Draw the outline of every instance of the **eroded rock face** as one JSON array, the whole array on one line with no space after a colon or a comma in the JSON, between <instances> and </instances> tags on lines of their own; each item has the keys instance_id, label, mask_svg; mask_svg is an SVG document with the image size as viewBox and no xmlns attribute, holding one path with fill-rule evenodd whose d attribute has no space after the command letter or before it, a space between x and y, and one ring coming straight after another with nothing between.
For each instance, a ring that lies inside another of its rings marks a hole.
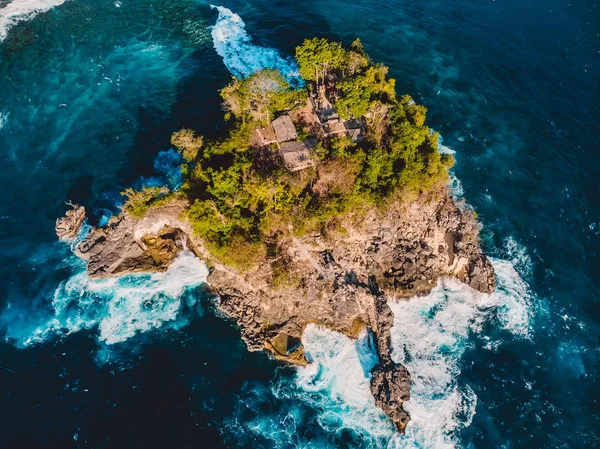
<instances>
[{"instance_id":1,"label":"eroded rock face","mask_svg":"<svg viewBox=\"0 0 600 449\"><path fill-rule=\"evenodd\" d=\"M124 273L166 271L171 263L183 249L188 248L194 252L195 248L188 236L191 232L177 217L184 207L182 203L175 203L159 210L154 210L142 219L135 219L126 214L122 214L112 219L106 227L94 228L77 248L77 254L88 261L87 271L91 278L96 278Z\"/></svg>"},{"instance_id":2,"label":"eroded rock face","mask_svg":"<svg viewBox=\"0 0 600 449\"><path fill-rule=\"evenodd\" d=\"M55 230L59 239L64 240L74 238L77 234L83 223L86 217L85 207L70 203L68 203L72 208L66 212L65 216L56 220Z\"/></svg>"},{"instance_id":3,"label":"eroded rock face","mask_svg":"<svg viewBox=\"0 0 600 449\"><path fill-rule=\"evenodd\" d=\"M379 361L372 371L371 388L377 404L394 422L399 431L403 431L410 418L401 406L410 396L410 375L406 368L393 362L390 355L390 334L394 316L386 301L430 293L440 277L455 277L484 293L492 293L496 284L493 267L480 250L478 236L479 226L472 213L458 208L445 188L409 205L392 203L383 215L375 209L344 221L344 231L331 235L312 235L297 239L292 232L278 242L292 277L289 286L274 288L272 261L265 259L246 273L240 273L214 260L198 239L194 238L189 223L179 218L186 203L174 203L152 210L140 221L122 214L106 227L93 230L78 248L80 255L88 260L89 276L98 277L127 272L164 270L185 246L210 264L211 270L207 281L219 294L221 310L235 319L250 350L269 349L276 357L293 363L306 364L301 338L307 324L316 323L356 338L365 325L374 333Z\"/></svg>"},{"instance_id":4,"label":"eroded rock face","mask_svg":"<svg viewBox=\"0 0 600 449\"><path fill-rule=\"evenodd\" d=\"M371 391L375 399L376 405L383 410L385 414L391 418L399 432L403 433L410 419L409 415L403 408L402 404L410 399L410 375L406 367L393 362L389 363L379 362L371 372L372 376L371 381Z\"/></svg>"}]
</instances>

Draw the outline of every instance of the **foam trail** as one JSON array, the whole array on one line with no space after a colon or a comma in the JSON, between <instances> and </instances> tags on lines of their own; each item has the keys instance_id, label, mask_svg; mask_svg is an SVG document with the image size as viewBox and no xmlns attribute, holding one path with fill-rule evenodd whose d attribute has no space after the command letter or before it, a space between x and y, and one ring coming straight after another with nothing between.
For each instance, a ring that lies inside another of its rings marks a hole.
<instances>
[{"instance_id":1,"label":"foam trail","mask_svg":"<svg viewBox=\"0 0 600 449\"><path fill-rule=\"evenodd\" d=\"M459 199L463 198L464 194L464 190L461 182L456 175L454 169L449 170L450 187L452 195L455 199ZM443 144L443 139L440 135L438 142L438 149L439 153L444 154L448 154L454 156L456 152L449 147Z\"/></svg>"},{"instance_id":2,"label":"foam trail","mask_svg":"<svg viewBox=\"0 0 600 449\"><path fill-rule=\"evenodd\" d=\"M218 10L218 18L212 29L213 44L217 52L223 59L225 65L234 76L241 78L247 77L265 68L277 69L293 86L300 86L302 83L296 63L290 58L283 58L276 49L257 46L251 43L252 37L245 31L245 24L241 17L230 10L222 6L211 5L211 8Z\"/></svg>"},{"instance_id":3,"label":"foam trail","mask_svg":"<svg viewBox=\"0 0 600 449\"><path fill-rule=\"evenodd\" d=\"M182 303L181 298L186 289L195 287L205 282L208 275L207 266L189 251L184 251L164 273L126 275L102 280L91 280L85 271L73 276L62 283L55 291L52 302L52 315L29 332L18 335L13 328L7 334L8 338L16 340L18 345L24 347L40 343L55 335L67 335L85 329L91 329L98 326L99 331L98 340L107 344L121 343L139 333L143 333L170 323L176 325L186 324L179 322Z\"/></svg>"},{"instance_id":4,"label":"foam trail","mask_svg":"<svg viewBox=\"0 0 600 449\"><path fill-rule=\"evenodd\" d=\"M392 330L392 356L395 361L406 365L412 377L411 400L404 405L412 417L406 432L410 445L406 441L399 447L444 448L454 448L457 444L455 439L457 430L470 424L475 413L477 397L470 387L456 382L461 368L461 359L472 335L478 335L484 322L494 322L500 327L519 337L526 338L530 337L530 299L527 287L508 260L491 259L498 278L498 287L492 295L484 295L456 280L442 280L428 296L390 303L394 316L394 326Z\"/></svg>"},{"instance_id":5,"label":"foam trail","mask_svg":"<svg viewBox=\"0 0 600 449\"><path fill-rule=\"evenodd\" d=\"M393 427L380 409L376 405L370 390L370 371L377 361L377 357L371 335L363 332L356 342L341 334L310 324L304 331L302 338L306 355L311 364L298 369L297 383L305 392L321 394L315 397L317 404L323 411L318 419L323 427L335 432L341 428L349 428L357 432L376 437L390 437L393 433Z\"/></svg>"},{"instance_id":6,"label":"foam trail","mask_svg":"<svg viewBox=\"0 0 600 449\"><path fill-rule=\"evenodd\" d=\"M338 435L346 431L355 440L360 441L360 447L387 448L390 439L394 439L395 429L391 422L376 405L370 390L370 371L378 360L371 333L364 331L355 341L339 333L311 324L306 327L302 337L306 357L311 363L305 367L299 367L294 379L289 381L281 377L271 386L273 395L279 400L284 402L285 406L274 408L275 412L254 413L254 419L237 418L227 423L234 434L253 435L271 442L269 447L280 448L334 447L314 436L303 436L305 426L317 425L326 435ZM261 404L267 394L260 385L254 385L250 394L243 398L242 408L253 411L266 409ZM317 413L315 417L305 411L307 407Z\"/></svg>"},{"instance_id":7,"label":"foam trail","mask_svg":"<svg viewBox=\"0 0 600 449\"><path fill-rule=\"evenodd\" d=\"M8 121L8 120L10 113L4 113L0 112L0 129L1 129L5 126Z\"/></svg>"},{"instance_id":8,"label":"foam trail","mask_svg":"<svg viewBox=\"0 0 600 449\"><path fill-rule=\"evenodd\" d=\"M43 13L55 7L63 4L66 0L14 0L1 9L0 7L0 43L6 38L10 29L17 23L30 20L40 13Z\"/></svg>"}]
</instances>

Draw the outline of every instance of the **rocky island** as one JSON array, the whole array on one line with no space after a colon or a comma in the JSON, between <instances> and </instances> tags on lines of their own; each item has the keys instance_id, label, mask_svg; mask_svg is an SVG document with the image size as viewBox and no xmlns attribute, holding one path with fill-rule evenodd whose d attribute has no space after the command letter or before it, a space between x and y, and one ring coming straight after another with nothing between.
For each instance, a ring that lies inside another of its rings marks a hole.
<instances>
[{"instance_id":1,"label":"rocky island","mask_svg":"<svg viewBox=\"0 0 600 449\"><path fill-rule=\"evenodd\" d=\"M365 327L372 332L379 359L371 372L371 390L377 404L403 433L410 418L401 405L410 398L410 373L390 357L390 334L394 316L386 300L427 294L441 277L455 277L483 293L492 293L496 283L493 268L479 246L479 224L470 208L456 204L446 186L452 157L438 152L438 136L425 125L426 109L407 96L397 97L387 67L370 59L357 39L349 48L321 38L306 41L295 51L300 74L281 74L268 68L245 79L236 79L221 91L227 118L231 121L228 135L209 143L188 128L174 133L170 142L182 153L185 182L177 192L164 188L126 189L123 210L105 226L93 228L75 250L86 261L89 277L98 278L124 273L166 270L181 251L190 250L210 267L208 282L218 295L220 308L236 320L249 350L268 349L276 358L298 364L308 363L303 350L301 335L308 324L315 323L356 338ZM86 212L76 205L56 224L59 238L73 237L81 226Z\"/></svg>"}]
</instances>

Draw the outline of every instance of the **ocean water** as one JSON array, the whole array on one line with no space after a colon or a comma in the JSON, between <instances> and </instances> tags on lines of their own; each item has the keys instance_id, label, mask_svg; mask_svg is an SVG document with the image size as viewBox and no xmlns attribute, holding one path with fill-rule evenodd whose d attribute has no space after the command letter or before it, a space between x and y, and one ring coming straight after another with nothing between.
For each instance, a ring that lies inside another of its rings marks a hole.
<instances>
[{"instance_id":1,"label":"ocean water","mask_svg":"<svg viewBox=\"0 0 600 449\"><path fill-rule=\"evenodd\" d=\"M0 175L4 185L0 203L0 424L2 447L116 448L120 447L375 448L600 448L600 299L600 145L600 12L595 1L376 1L349 3L338 0L294 2L230 1L213 6L203 1L171 0L68 1L0 0ZM428 296L394 303L393 357L412 372L411 423L401 438L374 404L368 388L368 372L377 359L368 332L356 341L312 325L302 336L311 365L293 369L246 349L235 326L219 313L204 286L206 266L189 254L183 254L167 273L91 281L67 242L57 242L53 228L67 198L86 205L89 225L107 220L123 202L118 192L131 185L180 185L177 156L169 145L170 132L188 126L211 138L220 134L222 121L218 91L233 76L246 76L263 67L276 67L296 83L292 52L302 39L316 35L350 42L358 36L372 56L390 66L399 93L408 93L429 108L429 124L444 136L442 150L455 153L452 192L475 208L482 223L483 244L498 274L499 286L493 295L482 295L457 282L444 279Z\"/></svg>"}]
</instances>

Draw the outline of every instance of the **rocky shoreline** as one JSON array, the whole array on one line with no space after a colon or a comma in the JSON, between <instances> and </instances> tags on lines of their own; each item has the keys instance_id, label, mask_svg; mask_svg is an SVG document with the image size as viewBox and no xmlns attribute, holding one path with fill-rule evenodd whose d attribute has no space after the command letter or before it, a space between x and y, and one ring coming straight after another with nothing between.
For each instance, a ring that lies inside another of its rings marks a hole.
<instances>
[{"instance_id":1,"label":"rocky shoreline","mask_svg":"<svg viewBox=\"0 0 600 449\"><path fill-rule=\"evenodd\" d=\"M428 294L441 277L454 277L484 293L492 293L496 284L493 268L479 247L479 224L470 209L458 207L445 187L422 196L412 203L393 202L383 211L374 209L344 218L342 230L334 235L311 235L296 237L292 230L277 241L278 259L283 258L290 276L287 284L274 286L274 260L265 258L243 274L218 262L194 235L190 225L181 215L189 204L181 199L152 209L140 220L125 213L113 218L107 226L94 228L76 249L77 254L88 262L87 270L91 278L98 278L124 273L165 270L181 250L189 249L209 265L210 273L207 281L219 296L220 309L235 319L250 350L268 349L279 359L298 364L306 364L301 338L306 325L316 323L355 338L365 326L374 334L379 360L372 370L371 389L376 403L392 420L402 433L410 418L401 405L410 398L410 375L406 368L393 362L390 353L390 331L393 325L393 314L386 300ZM57 220L57 234L62 238L74 237L81 225L86 212L76 205L64 218Z\"/></svg>"}]
</instances>

